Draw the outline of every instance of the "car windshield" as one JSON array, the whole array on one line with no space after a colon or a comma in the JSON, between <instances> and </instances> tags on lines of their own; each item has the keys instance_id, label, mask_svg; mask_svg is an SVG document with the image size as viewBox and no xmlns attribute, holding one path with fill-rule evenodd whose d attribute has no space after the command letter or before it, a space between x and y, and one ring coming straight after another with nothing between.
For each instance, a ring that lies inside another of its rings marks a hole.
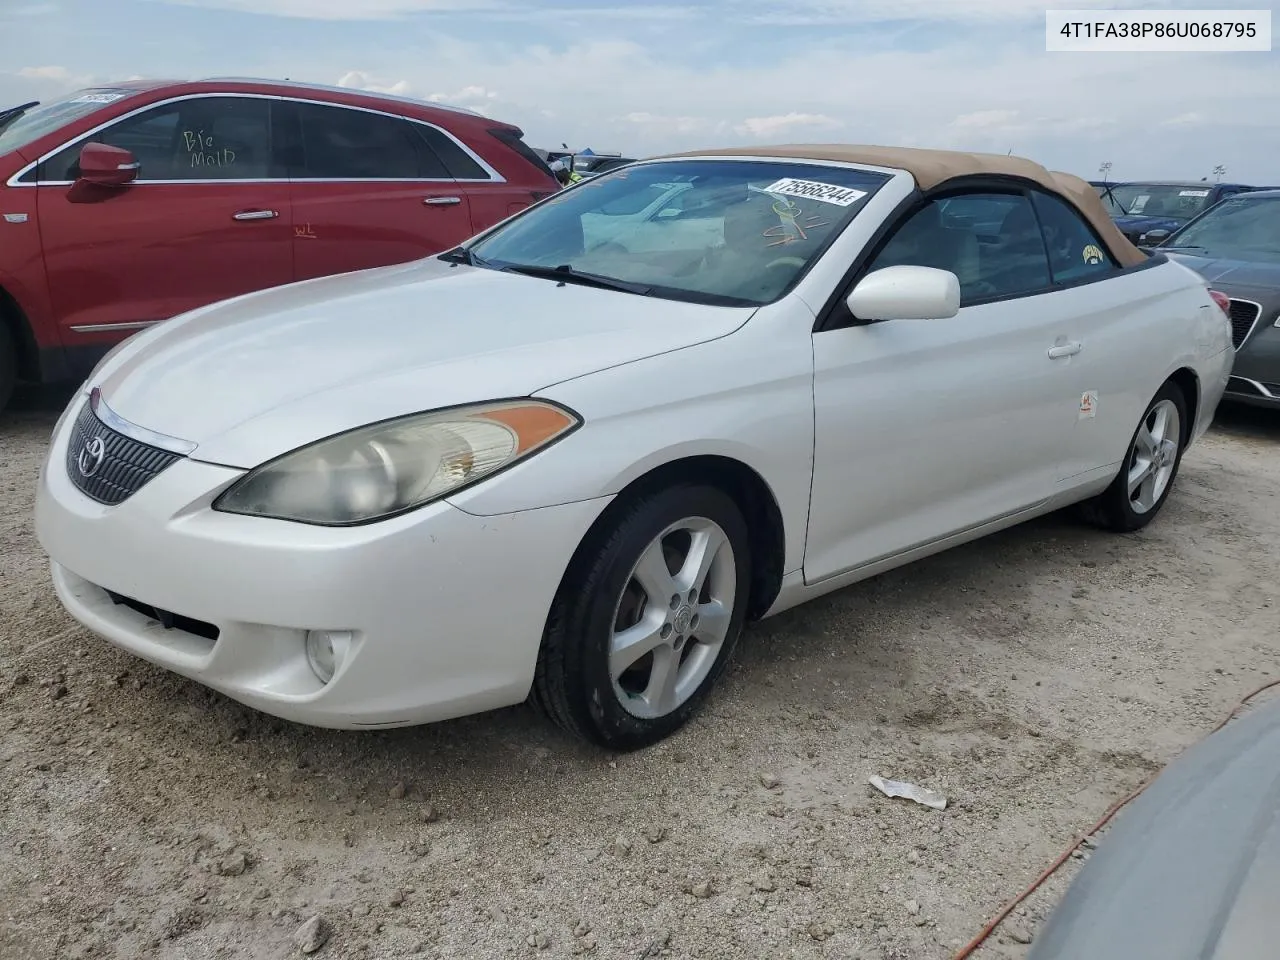
<instances>
[{"instance_id":1,"label":"car windshield","mask_svg":"<svg viewBox=\"0 0 1280 960\"><path fill-rule=\"evenodd\" d=\"M87 116L118 100L130 95L132 91L112 88L96 88L79 91L63 99L31 107L0 126L0 156L21 148L69 123Z\"/></svg>"},{"instance_id":2,"label":"car windshield","mask_svg":"<svg viewBox=\"0 0 1280 960\"><path fill-rule=\"evenodd\" d=\"M1257 262L1280 263L1280 197L1255 197L1237 196L1224 201L1195 222L1170 237L1159 249L1181 249L1207 257Z\"/></svg>"},{"instance_id":3,"label":"car windshield","mask_svg":"<svg viewBox=\"0 0 1280 960\"><path fill-rule=\"evenodd\" d=\"M1104 197L1104 202L1111 206L1113 215L1190 220L1206 207L1212 191L1210 186L1130 183L1112 186L1109 199ZM1114 208L1113 203L1119 205L1119 211Z\"/></svg>"},{"instance_id":4,"label":"car windshield","mask_svg":"<svg viewBox=\"0 0 1280 960\"><path fill-rule=\"evenodd\" d=\"M795 162L693 159L644 163L609 172L568 189L519 216L468 249L467 259L476 265L624 289L631 293L725 305L759 305L778 299L890 177L873 171Z\"/></svg>"}]
</instances>

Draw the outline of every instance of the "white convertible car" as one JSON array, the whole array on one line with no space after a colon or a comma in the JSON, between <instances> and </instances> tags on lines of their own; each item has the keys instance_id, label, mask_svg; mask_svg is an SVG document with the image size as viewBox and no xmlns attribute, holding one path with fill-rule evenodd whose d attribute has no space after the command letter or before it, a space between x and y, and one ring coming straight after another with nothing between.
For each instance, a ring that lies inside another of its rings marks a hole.
<instances>
[{"instance_id":1,"label":"white convertible car","mask_svg":"<svg viewBox=\"0 0 1280 960\"><path fill-rule=\"evenodd\" d=\"M565 190L438 258L286 286L200 309L140 332L102 361L58 422L39 484L36 520L57 593L74 618L118 646L272 715L330 728L372 728L430 722L530 700L569 731L616 750L651 744L684 724L724 670L744 624L926 555L1071 504L1109 529L1129 532L1149 522L1168 497L1184 450L1211 422L1234 360L1225 299L1185 266L1139 252L1116 231L1089 184L1013 157L846 146L792 146L679 155L633 165ZM679 200L672 209L633 216L659 194ZM612 210L627 218L625 227L599 230ZM584 221L606 240L585 243Z\"/></svg>"}]
</instances>

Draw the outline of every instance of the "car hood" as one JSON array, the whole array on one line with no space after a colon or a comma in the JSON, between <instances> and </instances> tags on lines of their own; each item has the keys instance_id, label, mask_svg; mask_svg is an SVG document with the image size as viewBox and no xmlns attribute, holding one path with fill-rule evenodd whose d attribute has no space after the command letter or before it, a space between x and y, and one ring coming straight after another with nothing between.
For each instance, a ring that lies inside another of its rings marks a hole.
<instances>
[{"instance_id":1,"label":"car hood","mask_svg":"<svg viewBox=\"0 0 1280 960\"><path fill-rule=\"evenodd\" d=\"M1280 264L1203 257L1169 251L1166 256L1194 270L1206 279L1212 287L1234 298L1254 301L1261 306L1262 317L1270 317L1280 311ZM1157 247L1152 252L1166 252Z\"/></svg>"},{"instance_id":2,"label":"car hood","mask_svg":"<svg viewBox=\"0 0 1280 960\"><path fill-rule=\"evenodd\" d=\"M558 382L723 336L744 324L753 310L675 302L429 260L318 279L239 297L163 322L134 337L104 364L94 380L110 410L136 425L196 444L193 459L248 469L306 443L383 419L453 405L528 395Z\"/></svg>"},{"instance_id":3,"label":"car hood","mask_svg":"<svg viewBox=\"0 0 1280 960\"><path fill-rule=\"evenodd\" d=\"M1205 740L1174 761L1119 819L1070 887L1031 951L1027 960L1131 960L1148 957L1163 960L1248 960L1273 955L1280 940L1280 779L1280 703L1262 707Z\"/></svg>"},{"instance_id":4,"label":"car hood","mask_svg":"<svg viewBox=\"0 0 1280 960\"><path fill-rule=\"evenodd\" d=\"M1122 232L1136 230L1145 232L1156 229L1164 229L1173 230L1186 221L1164 217L1152 217L1133 215L1128 215L1114 218L1114 222Z\"/></svg>"}]
</instances>

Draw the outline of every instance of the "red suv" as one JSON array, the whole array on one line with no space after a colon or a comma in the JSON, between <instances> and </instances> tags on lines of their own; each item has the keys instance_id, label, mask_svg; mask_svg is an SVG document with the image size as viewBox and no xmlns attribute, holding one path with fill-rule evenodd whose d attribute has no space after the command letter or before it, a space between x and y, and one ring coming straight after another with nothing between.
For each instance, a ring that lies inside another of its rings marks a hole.
<instances>
[{"instance_id":1,"label":"red suv","mask_svg":"<svg viewBox=\"0 0 1280 960\"><path fill-rule=\"evenodd\" d=\"M133 331L205 304L280 284L412 260L439 253L562 187L515 126L444 105L341 88L236 79L180 83L132 82L81 91L57 102L0 112L0 409L7 402L15 380L56 381L85 376L102 354Z\"/></svg>"}]
</instances>

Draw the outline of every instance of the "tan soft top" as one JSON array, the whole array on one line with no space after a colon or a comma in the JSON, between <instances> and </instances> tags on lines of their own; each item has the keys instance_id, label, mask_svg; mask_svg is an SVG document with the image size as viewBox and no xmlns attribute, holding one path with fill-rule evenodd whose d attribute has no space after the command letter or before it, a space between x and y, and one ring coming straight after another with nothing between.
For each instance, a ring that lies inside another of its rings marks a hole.
<instances>
[{"instance_id":1,"label":"tan soft top","mask_svg":"<svg viewBox=\"0 0 1280 960\"><path fill-rule=\"evenodd\" d=\"M791 144L782 145L701 150L668 155L664 158L711 156L775 157L803 160L818 160L859 164L904 170L910 173L920 189L928 191L955 178L986 175L1015 177L1031 181L1068 201L1086 218L1119 263L1126 268L1143 262L1148 258L1123 235L1113 222L1093 187L1086 181L1070 174L1053 172L1026 158L994 154L847 144Z\"/></svg>"}]
</instances>

